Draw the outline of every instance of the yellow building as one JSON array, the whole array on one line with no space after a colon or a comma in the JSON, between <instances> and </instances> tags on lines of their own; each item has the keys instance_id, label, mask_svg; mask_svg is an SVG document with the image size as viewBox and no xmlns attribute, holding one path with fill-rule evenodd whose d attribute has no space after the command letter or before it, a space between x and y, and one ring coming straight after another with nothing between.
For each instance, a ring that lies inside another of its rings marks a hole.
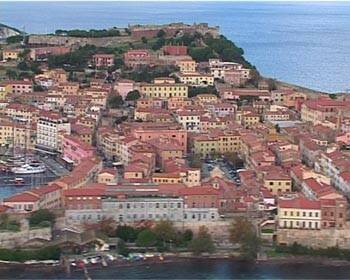
<instances>
[{"instance_id":1,"label":"yellow building","mask_svg":"<svg viewBox=\"0 0 350 280\"><path fill-rule=\"evenodd\" d=\"M177 184L182 183L182 178L180 174L178 173L154 173L152 176L152 182L162 184Z\"/></svg>"},{"instance_id":2,"label":"yellow building","mask_svg":"<svg viewBox=\"0 0 350 280\"><path fill-rule=\"evenodd\" d=\"M213 86L214 84L214 77L210 75L206 74L202 74L197 72L193 72L191 73L181 73L177 74L181 82L182 83L193 86L200 87L209 86Z\"/></svg>"},{"instance_id":3,"label":"yellow building","mask_svg":"<svg viewBox=\"0 0 350 280\"><path fill-rule=\"evenodd\" d=\"M200 94L196 95L195 99L195 103L199 104L200 105L207 103L214 103L218 102L218 96L214 94L209 94L209 93L207 94Z\"/></svg>"},{"instance_id":4,"label":"yellow building","mask_svg":"<svg viewBox=\"0 0 350 280\"><path fill-rule=\"evenodd\" d=\"M249 114L242 115L241 118L241 123L244 127L248 127L248 128L260 122L260 116L258 114L252 113L247 113Z\"/></svg>"},{"instance_id":5,"label":"yellow building","mask_svg":"<svg viewBox=\"0 0 350 280\"><path fill-rule=\"evenodd\" d=\"M301 120L306 122L310 122L315 125L323 122L329 118L338 116L339 112L348 110L349 106L349 102L345 101L335 100L330 99L326 97L321 97L317 99L309 100L303 103L301 107Z\"/></svg>"},{"instance_id":6,"label":"yellow building","mask_svg":"<svg viewBox=\"0 0 350 280\"><path fill-rule=\"evenodd\" d=\"M156 82L158 83L148 84L141 84L140 87L140 92L144 97L151 98L161 98L166 99L172 97L188 97L188 86L183 84L171 83L160 83Z\"/></svg>"},{"instance_id":7,"label":"yellow building","mask_svg":"<svg viewBox=\"0 0 350 280\"><path fill-rule=\"evenodd\" d=\"M7 95L12 92L12 86L8 84L4 83L2 84L0 84L0 100L2 100L6 99Z\"/></svg>"},{"instance_id":8,"label":"yellow building","mask_svg":"<svg viewBox=\"0 0 350 280\"><path fill-rule=\"evenodd\" d=\"M281 193L291 192L292 188L292 182L291 177L281 172L275 172L274 170L265 175L264 180L264 187L268 189L272 194L277 195Z\"/></svg>"},{"instance_id":9,"label":"yellow building","mask_svg":"<svg viewBox=\"0 0 350 280\"><path fill-rule=\"evenodd\" d=\"M227 153L236 152L240 150L241 143L240 138L240 134L236 132L228 131L221 131L216 130L207 134L202 134L194 137L193 141L193 145L194 153L199 155L204 158L214 154L223 154Z\"/></svg>"},{"instance_id":10,"label":"yellow building","mask_svg":"<svg viewBox=\"0 0 350 280\"><path fill-rule=\"evenodd\" d=\"M32 149L34 146L36 141L35 138L35 130L28 128L24 125L20 124L14 124L11 120L2 119L0 122L0 146L6 146L10 148L14 146L23 149L27 148L28 149Z\"/></svg>"},{"instance_id":11,"label":"yellow building","mask_svg":"<svg viewBox=\"0 0 350 280\"><path fill-rule=\"evenodd\" d=\"M310 200L300 197L290 199L280 199L278 202L278 227L282 228L301 229L316 230L321 228L321 208L320 201L314 200Z\"/></svg>"},{"instance_id":12,"label":"yellow building","mask_svg":"<svg viewBox=\"0 0 350 280\"><path fill-rule=\"evenodd\" d=\"M13 49L9 49L7 50L3 50L2 55L3 55L3 59L6 60L17 60L19 59L19 55L21 52L21 50Z\"/></svg>"},{"instance_id":13,"label":"yellow building","mask_svg":"<svg viewBox=\"0 0 350 280\"><path fill-rule=\"evenodd\" d=\"M190 59L185 59L187 60L182 60L177 63L178 67L180 68L180 72L183 73L188 73L195 72L196 70L196 62L194 60Z\"/></svg>"}]
</instances>

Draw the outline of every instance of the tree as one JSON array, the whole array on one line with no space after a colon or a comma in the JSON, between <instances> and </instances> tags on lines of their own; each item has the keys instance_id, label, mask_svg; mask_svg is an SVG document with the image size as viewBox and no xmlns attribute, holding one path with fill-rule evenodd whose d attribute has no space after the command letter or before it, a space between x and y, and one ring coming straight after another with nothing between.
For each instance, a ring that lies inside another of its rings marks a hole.
<instances>
[{"instance_id":1,"label":"tree","mask_svg":"<svg viewBox=\"0 0 350 280\"><path fill-rule=\"evenodd\" d=\"M218 95L218 93L215 87L213 86L209 86L205 87L189 87L188 92L188 97L194 97L198 95L199 94L211 94Z\"/></svg>"},{"instance_id":2,"label":"tree","mask_svg":"<svg viewBox=\"0 0 350 280\"><path fill-rule=\"evenodd\" d=\"M22 41L23 37L22 35L13 35L15 36L11 36L7 38L6 37L6 42L7 44L11 44L20 43Z\"/></svg>"},{"instance_id":3,"label":"tree","mask_svg":"<svg viewBox=\"0 0 350 280\"><path fill-rule=\"evenodd\" d=\"M55 216L53 213L46 209L41 209L37 211L36 211L31 214L29 218L29 222L30 226L38 226L44 222L48 222L52 225L53 224L55 220Z\"/></svg>"},{"instance_id":4,"label":"tree","mask_svg":"<svg viewBox=\"0 0 350 280\"><path fill-rule=\"evenodd\" d=\"M158 31L157 36L159 38L163 38L166 34L166 32L162 29Z\"/></svg>"},{"instance_id":5,"label":"tree","mask_svg":"<svg viewBox=\"0 0 350 280\"><path fill-rule=\"evenodd\" d=\"M156 234L152 231L148 229L145 229L139 233L136 240L136 245L140 247L147 247L154 246L157 242L157 238Z\"/></svg>"},{"instance_id":6,"label":"tree","mask_svg":"<svg viewBox=\"0 0 350 280\"><path fill-rule=\"evenodd\" d=\"M211 236L209 232L208 231L207 227L203 226L201 226L198 233L192 241L190 242L189 247L193 254L198 255L199 255L205 252L210 253L214 252L215 248L215 246Z\"/></svg>"},{"instance_id":7,"label":"tree","mask_svg":"<svg viewBox=\"0 0 350 280\"><path fill-rule=\"evenodd\" d=\"M142 37L141 40L143 44L147 44L148 40L146 37Z\"/></svg>"},{"instance_id":8,"label":"tree","mask_svg":"<svg viewBox=\"0 0 350 280\"><path fill-rule=\"evenodd\" d=\"M124 67L124 60L121 58L115 58L114 61L114 65L116 68L117 69L122 67L123 65Z\"/></svg>"},{"instance_id":9,"label":"tree","mask_svg":"<svg viewBox=\"0 0 350 280\"><path fill-rule=\"evenodd\" d=\"M174 244L178 247L188 247L188 246L190 242L193 238L193 232L189 229L187 229L183 232L177 232L176 238Z\"/></svg>"},{"instance_id":10,"label":"tree","mask_svg":"<svg viewBox=\"0 0 350 280\"><path fill-rule=\"evenodd\" d=\"M129 251L129 250L124 240L120 240L118 241L117 250L118 254L119 254L126 257L127 255L128 257Z\"/></svg>"},{"instance_id":11,"label":"tree","mask_svg":"<svg viewBox=\"0 0 350 280\"><path fill-rule=\"evenodd\" d=\"M124 103L122 96L118 95L111 95L108 99L108 107L111 108L120 108Z\"/></svg>"},{"instance_id":12,"label":"tree","mask_svg":"<svg viewBox=\"0 0 350 280\"><path fill-rule=\"evenodd\" d=\"M273 79L268 79L267 83L268 85L268 90L271 91L276 90L277 88L276 81Z\"/></svg>"},{"instance_id":13,"label":"tree","mask_svg":"<svg viewBox=\"0 0 350 280\"><path fill-rule=\"evenodd\" d=\"M203 161L200 154L193 154L190 159L189 162L191 167L194 168L201 168L203 163Z\"/></svg>"},{"instance_id":14,"label":"tree","mask_svg":"<svg viewBox=\"0 0 350 280\"><path fill-rule=\"evenodd\" d=\"M243 258L250 260L255 259L260 248L260 244L261 242L258 236L255 228L253 224L245 218L241 217L237 217L234 221L229 230L229 238L232 243L240 245L240 250Z\"/></svg>"},{"instance_id":15,"label":"tree","mask_svg":"<svg viewBox=\"0 0 350 280\"><path fill-rule=\"evenodd\" d=\"M275 129L278 134L279 132L280 134L280 127L277 123L275 126Z\"/></svg>"},{"instance_id":16,"label":"tree","mask_svg":"<svg viewBox=\"0 0 350 280\"><path fill-rule=\"evenodd\" d=\"M28 58L30 51L30 49L28 48L26 49L25 49L21 52L19 53L18 57L23 60L26 60Z\"/></svg>"},{"instance_id":17,"label":"tree","mask_svg":"<svg viewBox=\"0 0 350 280\"><path fill-rule=\"evenodd\" d=\"M140 98L141 96L138 90L134 90L129 92L128 93L126 97L126 100L129 101L134 101Z\"/></svg>"},{"instance_id":18,"label":"tree","mask_svg":"<svg viewBox=\"0 0 350 280\"><path fill-rule=\"evenodd\" d=\"M164 46L166 42L164 38L163 37L159 37L152 45L152 49L156 51L157 50L158 50Z\"/></svg>"},{"instance_id":19,"label":"tree","mask_svg":"<svg viewBox=\"0 0 350 280\"><path fill-rule=\"evenodd\" d=\"M156 234L157 238L163 242L163 244L166 242L171 242L175 240L176 236L176 232L172 222L167 220L162 220L164 221L159 221L156 225L154 229L154 233Z\"/></svg>"},{"instance_id":20,"label":"tree","mask_svg":"<svg viewBox=\"0 0 350 280\"><path fill-rule=\"evenodd\" d=\"M243 161L239 156L237 152L228 152L224 154L224 156L226 159L227 160L234 165L235 168L239 167L237 166L241 166L243 165Z\"/></svg>"},{"instance_id":21,"label":"tree","mask_svg":"<svg viewBox=\"0 0 350 280\"><path fill-rule=\"evenodd\" d=\"M207 61L211 58L214 58L215 56L212 50L208 47L195 47L189 49L189 55L197 62L202 62Z\"/></svg>"},{"instance_id":22,"label":"tree","mask_svg":"<svg viewBox=\"0 0 350 280\"><path fill-rule=\"evenodd\" d=\"M16 71L11 69L8 69L6 72L6 77L7 75L8 79L12 80L16 80L18 77L18 75Z\"/></svg>"},{"instance_id":23,"label":"tree","mask_svg":"<svg viewBox=\"0 0 350 280\"><path fill-rule=\"evenodd\" d=\"M335 94L329 94L328 96L332 99L337 99L337 95Z\"/></svg>"},{"instance_id":24,"label":"tree","mask_svg":"<svg viewBox=\"0 0 350 280\"><path fill-rule=\"evenodd\" d=\"M136 239L138 235L138 231L132 227L128 226L124 225L126 226L118 226L116 230L116 236L121 239L127 242L134 242Z\"/></svg>"}]
</instances>

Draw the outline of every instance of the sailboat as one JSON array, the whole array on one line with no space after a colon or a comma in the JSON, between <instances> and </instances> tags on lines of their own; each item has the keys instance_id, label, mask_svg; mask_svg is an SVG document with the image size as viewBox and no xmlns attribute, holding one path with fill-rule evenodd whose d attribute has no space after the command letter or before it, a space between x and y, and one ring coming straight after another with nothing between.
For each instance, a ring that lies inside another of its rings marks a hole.
<instances>
[{"instance_id":1,"label":"sailboat","mask_svg":"<svg viewBox=\"0 0 350 280\"><path fill-rule=\"evenodd\" d=\"M10 169L12 173L17 174L35 174L42 173L46 171L46 169L45 165L39 162L32 160L28 159L27 154L27 133L25 135L25 152L24 157L20 155L20 161L17 162L17 166L12 166L12 168ZM15 143L15 135L13 135L13 140ZM27 123L27 126L28 124L30 129L30 123ZM13 148L15 153L15 146ZM27 132L27 127L26 126L26 130ZM12 156L15 158L15 155Z\"/></svg>"}]
</instances>

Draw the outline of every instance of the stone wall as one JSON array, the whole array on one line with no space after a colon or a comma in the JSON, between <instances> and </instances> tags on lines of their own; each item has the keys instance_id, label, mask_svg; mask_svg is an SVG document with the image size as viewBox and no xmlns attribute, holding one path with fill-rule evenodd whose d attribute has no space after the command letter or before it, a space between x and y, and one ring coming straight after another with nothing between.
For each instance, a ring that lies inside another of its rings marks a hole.
<instances>
[{"instance_id":1,"label":"stone wall","mask_svg":"<svg viewBox=\"0 0 350 280\"><path fill-rule=\"evenodd\" d=\"M88 44L93 45L100 47L104 47L118 44L120 43L131 42L135 41L129 36L118 36L112 37L90 38L85 38L65 36L47 35L30 35L28 40L28 44L36 46L42 45L47 46L53 46L57 45L69 47L76 47L83 46Z\"/></svg>"},{"instance_id":2,"label":"stone wall","mask_svg":"<svg viewBox=\"0 0 350 280\"><path fill-rule=\"evenodd\" d=\"M38 239L48 241L50 241L52 237L51 230L50 226L46 228L32 229L22 229L22 230L18 232L8 231L1 231L0 234L0 247L3 248L9 248L9 249L23 246L26 243L31 240Z\"/></svg>"},{"instance_id":3,"label":"stone wall","mask_svg":"<svg viewBox=\"0 0 350 280\"><path fill-rule=\"evenodd\" d=\"M342 230L336 229L308 230L294 229L277 229L277 240L278 244L292 245L295 242L304 246L316 248L324 248L337 246L344 249L350 249L350 228L348 227Z\"/></svg>"},{"instance_id":4,"label":"stone wall","mask_svg":"<svg viewBox=\"0 0 350 280\"><path fill-rule=\"evenodd\" d=\"M195 223L191 222L175 222L174 225L177 229L182 230L190 229L191 230L196 234L201 226L203 226L207 227L209 232L212 236L214 240L224 240L228 239L229 235L229 228L232 222L228 221L220 221L210 222L206 221L200 222L196 221Z\"/></svg>"}]
</instances>

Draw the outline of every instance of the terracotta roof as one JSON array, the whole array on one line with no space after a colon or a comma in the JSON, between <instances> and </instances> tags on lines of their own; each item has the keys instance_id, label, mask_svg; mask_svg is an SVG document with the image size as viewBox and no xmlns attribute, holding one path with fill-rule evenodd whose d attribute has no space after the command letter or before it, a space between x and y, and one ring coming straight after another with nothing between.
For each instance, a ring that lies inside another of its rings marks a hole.
<instances>
[{"instance_id":1,"label":"terracotta roof","mask_svg":"<svg viewBox=\"0 0 350 280\"><path fill-rule=\"evenodd\" d=\"M219 191L211 187L189 187L179 190L179 194L183 196L200 195L219 195Z\"/></svg>"},{"instance_id":2,"label":"terracotta roof","mask_svg":"<svg viewBox=\"0 0 350 280\"><path fill-rule=\"evenodd\" d=\"M279 208L286 208L305 209L314 209L316 210L321 209L321 205L320 201L316 200L309 200L303 197L297 197L299 198L289 199L279 199L278 202Z\"/></svg>"},{"instance_id":3,"label":"terracotta roof","mask_svg":"<svg viewBox=\"0 0 350 280\"><path fill-rule=\"evenodd\" d=\"M16 194L8 198L4 199L4 202L18 203L25 202L36 202L40 200L39 196L30 193L24 192L22 193Z\"/></svg>"}]
</instances>

